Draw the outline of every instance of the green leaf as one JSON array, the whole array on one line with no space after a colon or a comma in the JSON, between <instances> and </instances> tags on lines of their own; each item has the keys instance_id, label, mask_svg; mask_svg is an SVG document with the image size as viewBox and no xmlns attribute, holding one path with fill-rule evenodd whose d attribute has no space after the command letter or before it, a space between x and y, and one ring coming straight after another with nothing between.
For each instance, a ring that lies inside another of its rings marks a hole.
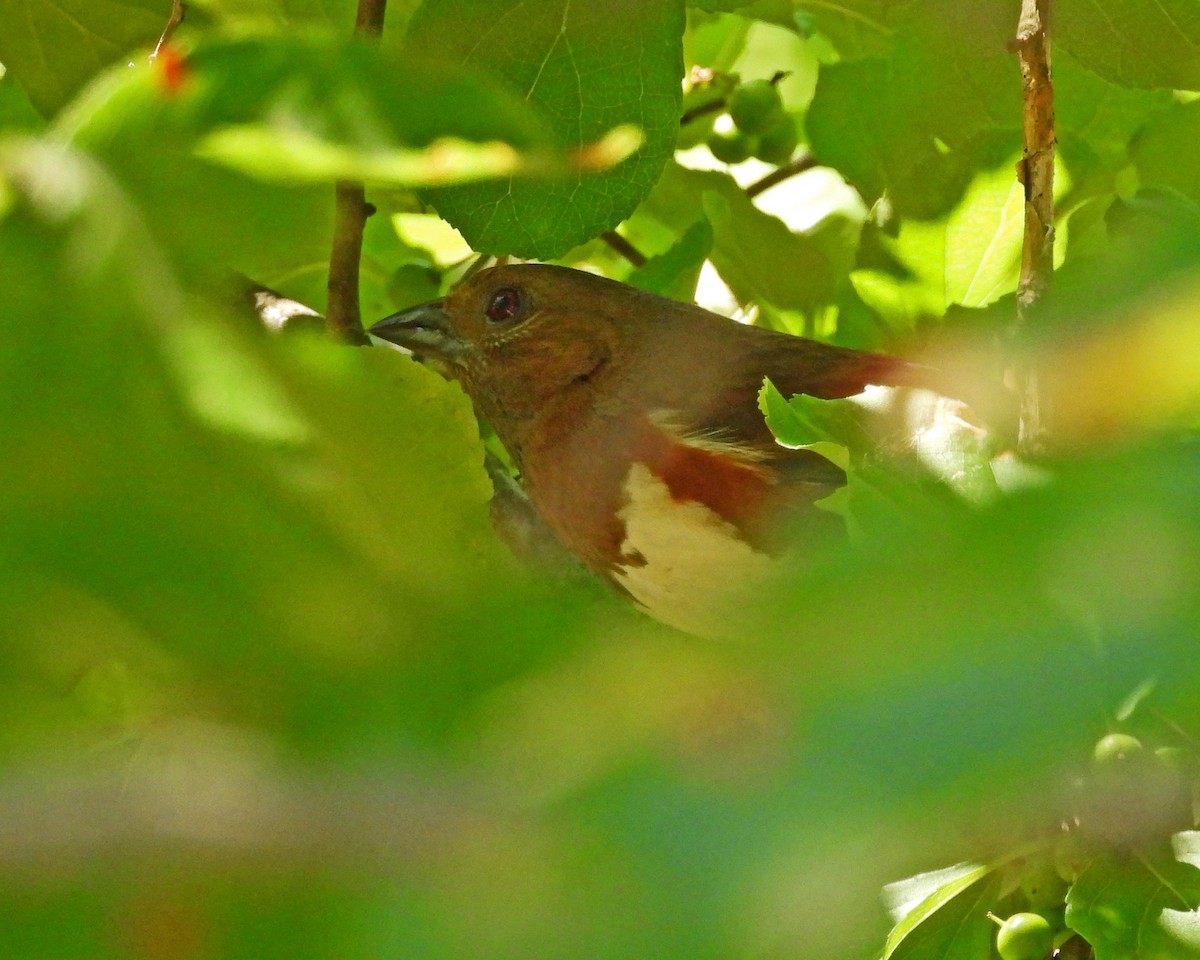
<instances>
[{"instance_id":1,"label":"green leaf","mask_svg":"<svg viewBox=\"0 0 1200 960\"><path fill-rule=\"evenodd\" d=\"M0 131L25 130L41 130L45 125L45 121L32 106L28 97L13 75L0 64Z\"/></svg>"},{"instance_id":2,"label":"green leaf","mask_svg":"<svg viewBox=\"0 0 1200 960\"><path fill-rule=\"evenodd\" d=\"M999 885L997 877L983 883L992 870L985 866L964 865L934 874L943 882L910 910L889 934L882 960L986 960L991 957L991 942L994 926L985 914L996 899Z\"/></svg>"},{"instance_id":3,"label":"green leaf","mask_svg":"<svg viewBox=\"0 0 1200 960\"><path fill-rule=\"evenodd\" d=\"M481 577L505 579L488 522L488 484L475 417L460 390L408 358L383 350L348 350L322 340L279 341L212 315L187 297L135 208L96 163L73 153L36 145L6 148L0 163L14 202L0 226L0 257L26 281L3 290L5 351L0 356L0 430L6 455L30 458L26 469L0 492L0 517L10 534L0 546L6 589L0 592L0 619L26 669L42 678L35 640L50 616L67 616L53 662L75 685L97 649L118 654L139 675L142 660L183 657L191 674L237 667L281 686L271 709L292 719L287 736L315 745L343 714L341 682L365 668L379 673L378 691L356 697L363 722L385 724L440 708L459 695L396 671L443 617L458 618L438 582L463 590L461 612L474 608ZM44 323L53 314L70 322Z\"/></svg>"},{"instance_id":4,"label":"green leaf","mask_svg":"<svg viewBox=\"0 0 1200 960\"><path fill-rule=\"evenodd\" d=\"M1188 103L1174 105L1170 110L1159 115L1147 127L1134 146L1132 154L1141 184L1145 187L1166 187L1180 192L1200 204L1200 158L1192 148L1200 134L1200 100Z\"/></svg>"},{"instance_id":5,"label":"green leaf","mask_svg":"<svg viewBox=\"0 0 1200 960\"><path fill-rule=\"evenodd\" d=\"M318 291L313 306L322 308L332 225L332 175L370 175L393 182L426 182L429 176L462 175L458 162L478 144L477 159L498 153L517 158L550 148L545 125L524 105L465 71L453 74L357 43L311 35L252 37L202 42L185 62L183 80L175 91L164 87L157 67L111 73L61 119L60 129L104 161L145 210L159 239L185 267L185 275L200 288L214 288L230 267L297 297ZM363 302L380 300L387 279L368 270Z\"/></svg>"},{"instance_id":6,"label":"green leaf","mask_svg":"<svg viewBox=\"0 0 1200 960\"><path fill-rule=\"evenodd\" d=\"M759 393L759 405L773 434L782 445L796 449L809 448L818 443L834 444L844 448L864 449L865 438L861 426L862 409L848 400L825 400L801 394L786 400L768 379Z\"/></svg>"},{"instance_id":7,"label":"green leaf","mask_svg":"<svg viewBox=\"0 0 1200 960\"><path fill-rule=\"evenodd\" d=\"M1066 922L1092 945L1097 960L1152 960L1200 956L1200 867L1162 855L1135 851L1130 858L1102 857L1091 863L1076 880L1068 894Z\"/></svg>"},{"instance_id":8,"label":"green leaf","mask_svg":"<svg viewBox=\"0 0 1200 960\"><path fill-rule=\"evenodd\" d=\"M663 253L647 259L646 263L634 270L624 282L639 289L687 302L693 301L700 270L712 247L713 241L713 231L707 220L701 219L689 226L672 247Z\"/></svg>"},{"instance_id":9,"label":"green leaf","mask_svg":"<svg viewBox=\"0 0 1200 960\"><path fill-rule=\"evenodd\" d=\"M1111 193L1114 189L1112 178L1129 165L1131 148L1136 149L1142 128L1168 112L1174 101L1169 91L1128 88L1109 81L1083 66L1065 49L1054 50L1055 117L1058 152L1075 185L1075 191ZM1089 185L1088 178L1098 178L1099 182Z\"/></svg>"},{"instance_id":10,"label":"green leaf","mask_svg":"<svg viewBox=\"0 0 1200 960\"><path fill-rule=\"evenodd\" d=\"M791 231L781 220L758 209L727 173L691 170L670 163L642 211L667 224L692 223L704 217L712 225L714 241L710 258L721 276L740 300L761 302L783 309L810 310L833 301L850 267L859 224L835 214L805 233Z\"/></svg>"},{"instance_id":11,"label":"green leaf","mask_svg":"<svg viewBox=\"0 0 1200 960\"><path fill-rule=\"evenodd\" d=\"M566 151L579 150L619 128L632 125L642 132L642 146L633 156L603 172L581 172L556 181L529 182L513 180L429 191L429 201L479 251L550 260L623 221L649 192L675 148L681 99L683 9L680 0L582 3L565 0L508 0L500 5L491 0L426 0L410 22L409 47L420 52L435 51L448 62L482 72L535 110L552 126L555 145Z\"/></svg>"},{"instance_id":12,"label":"green leaf","mask_svg":"<svg viewBox=\"0 0 1200 960\"><path fill-rule=\"evenodd\" d=\"M891 3L886 0L838 0L834 2L811 3L798 0L796 10L810 17L814 28L828 38L836 49L842 60L848 61L885 53L892 41L893 31L891 24L895 17L894 10L901 4Z\"/></svg>"},{"instance_id":13,"label":"green leaf","mask_svg":"<svg viewBox=\"0 0 1200 960\"><path fill-rule=\"evenodd\" d=\"M1088 0L1065 0L1054 8L1056 39L1082 63L1114 82L1131 87L1156 87L1200 90L1200 8L1191 0L1109 0L1099 3Z\"/></svg>"},{"instance_id":14,"label":"green leaf","mask_svg":"<svg viewBox=\"0 0 1200 960\"><path fill-rule=\"evenodd\" d=\"M875 231L869 235L869 246L860 251L861 264L851 278L857 292L894 328L903 329L930 315L942 315L952 304L975 308L986 307L1015 292L1019 278L1024 229L1024 191L1016 176L1017 156L996 158L972 178L962 197L948 213L932 221L903 220L896 238ZM1061 220L1056 232L1055 267L1062 265L1068 252L1069 224ZM1055 198L1070 194L1071 179L1060 164L1056 167Z\"/></svg>"},{"instance_id":15,"label":"green leaf","mask_svg":"<svg viewBox=\"0 0 1200 960\"><path fill-rule=\"evenodd\" d=\"M966 862L949 867L919 874L887 884L883 890L883 898L889 914L898 925L930 898L942 893L950 893L942 898L943 902L968 885L986 874L989 869L979 864Z\"/></svg>"},{"instance_id":16,"label":"green leaf","mask_svg":"<svg viewBox=\"0 0 1200 960\"><path fill-rule=\"evenodd\" d=\"M979 5L940 0L936 3L905 6L896 23L895 42L887 55L824 67L807 118L808 140L817 159L841 172L871 204L886 192L901 215L927 218L936 216L955 204L973 173L993 163L997 148L1010 152L1019 142L1020 75L1005 47L1014 26L1004 5Z\"/></svg>"},{"instance_id":17,"label":"green leaf","mask_svg":"<svg viewBox=\"0 0 1200 960\"><path fill-rule=\"evenodd\" d=\"M356 0L191 0L193 4L225 27L234 27L238 29L281 30L314 27L333 27L345 33L354 25ZM386 30L392 27L392 6L403 7L410 4L412 0L397 0L397 4L389 4Z\"/></svg>"},{"instance_id":18,"label":"green leaf","mask_svg":"<svg viewBox=\"0 0 1200 960\"><path fill-rule=\"evenodd\" d=\"M1011 162L976 177L947 221L945 278L947 301L970 307L983 307L1016 290L1019 277L1025 213L1024 190L1014 173L1019 158L1014 157Z\"/></svg>"},{"instance_id":19,"label":"green leaf","mask_svg":"<svg viewBox=\"0 0 1200 960\"><path fill-rule=\"evenodd\" d=\"M526 107L466 71L450 72L409 56L402 59L369 45L316 38L268 38L202 45L187 61L189 75L181 92L165 109L168 120L197 138L199 156L220 160L270 179L326 181L348 177L395 185L418 185L450 179L470 179L510 173L523 159L514 149L548 145L549 132Z\"/></svg>"},{"instance_id":20,"label":"green leaf","mask_svg":"<svg viewBox=\"0 0 1200 960\"><path fill-rule=\"evenodd\" d=\"M70 100L93 74L117 61L126 59L132 49L153 44L165 26L170 6L154 0L118 0L100 5L82 0L59 0L51 4L36 0L0 0L0 21L6 25L0 33L0 60L21 83L33 105L48 118Z\"/></svg>"}]
</instances>

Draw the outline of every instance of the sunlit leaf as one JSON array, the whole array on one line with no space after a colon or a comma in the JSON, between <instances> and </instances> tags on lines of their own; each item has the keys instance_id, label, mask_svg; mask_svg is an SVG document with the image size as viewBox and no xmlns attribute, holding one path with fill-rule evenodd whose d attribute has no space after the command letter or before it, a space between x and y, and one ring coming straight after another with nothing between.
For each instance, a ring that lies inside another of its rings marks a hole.
<instances>
[{"instance_id":1,"label":"sunlit leaf","mask_svg":"<svg viewBox=\"0 0 1200 960\"><path fill-rule=\"evenodd\" d=\"M994 927L985 914L996 893L998 884L994 879L989 883L981 882L992 872L986 865L953 869L952 876L944 876L948 871L941 871L937 875L942 882L910 910L890 933L883 955L883 960L894 958L920 958L924 960L985 960L991 956L991 943Z\"/></svg>"},{"instance_id":2,"label":"sunlit leaf","mask_svg":"<svg viewBox=\"0 0 1200 960\"><path fill-rule=\"evenodd\" d=\"M1019 141L1020 76L1005 46L1013 27L1001 5L965 5L943 0L934 4L906 5L889 54L825 67L805 123L815 157L839 170L871 203L886 192L899 212L920 217L934 217L955 203L973 172L992 163L996 149L1012 150Z\"/></svg>"},{"instance_id":3,"label":"sunlit leaf","mask_svg":"<svg viewBox=\"0 0 1200 960\"><path fill-rule=\"evenodd\" d=\"M1200 957L1200 868L1157 853L1134 851L1127 860L1108 857L1093 862L1073 884L1068 897L1067 924L1084 936L1094 949L1097 960L1149 960L1160 957Z\"/></svg>"}]
</instances>

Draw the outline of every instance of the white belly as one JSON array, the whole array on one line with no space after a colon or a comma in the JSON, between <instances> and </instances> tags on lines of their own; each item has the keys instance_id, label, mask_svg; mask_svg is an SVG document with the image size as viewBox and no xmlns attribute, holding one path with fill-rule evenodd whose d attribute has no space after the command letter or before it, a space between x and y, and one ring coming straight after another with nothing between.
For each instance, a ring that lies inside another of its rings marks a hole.
<instances>
[{"instance_id":1,"label":"white belly","mask_svg":"<svg viewBox=\"0 0 1200 960\"><path fill-rule=\"evenodd\" d=\"M759 595L756 588L776 567L778 561L746 544L735 527L701 502L674 500L665 484L641 463L633 463L625 486L628 502L617 514L626 529L621 552L626 556L645 559L643 563L634 562L617 570L614 578L654 618L682 630L709 638L739 636L737 611Z\"/></svg>"}]
</instances>

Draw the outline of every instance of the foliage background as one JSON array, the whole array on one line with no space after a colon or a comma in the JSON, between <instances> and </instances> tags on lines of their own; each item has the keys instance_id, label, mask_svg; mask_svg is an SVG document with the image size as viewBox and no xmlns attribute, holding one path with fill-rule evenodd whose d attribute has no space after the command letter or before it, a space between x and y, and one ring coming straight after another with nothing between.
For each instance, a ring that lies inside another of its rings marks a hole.
<instances>
[{"instance_id":1,"label":"foliage background","mask_svg":"<svg viewBox=\"0 0 1200 960\"><path fill-rule=\"evenodd\" d=\"M355 10L346 0L209 0L194 5L169 54L146 60L169 10L156 0L95 4L0 1L0 323L0 678L0 952L9 957L863 957L885 950L883 883L965 859L995 867L1082 813L1092 841L1067 917L1103 957L1200 956L1196 848L1156 798L1082 777L1091 743L1111 728L1193 751L1200 711L1196 629L1200 622L1199 273L1200 18L1191 0L1055 5L1060 272L1035 328L1011 334L1021 230L1019 69L1009 48L1018 5L873 0L570 4L569 0L392 2L381 45L348 41ZM479 429L460 390L406 359L301 335L270 340L232 308L234 271L322 307L336 177L363 177L377 211L364 236L362 306L369 319L438 294L469 248L587 266L660 292L690 297L703 267L765 323L857 346L990 357L997 342L1042 364L1054 446L1035 471L959 446L950 468L881 468L859 491L863 535L842 553L764 593L749 643L712 644L659 629L591 584L532 573L511 560L490 531ZM749 201L743 189L770 168L717 165L678 118L705 95L678 83L693 64L751 79L789 71L780 88L816 165ZM985 871L886 948L892 956L989 957L988 910L1010 894L1002 870ZM586 170L589 144L636 128L642 147L617 165ZM650 261L636 270L596 237L616 226Z\"/></svg>"}]
</instances>

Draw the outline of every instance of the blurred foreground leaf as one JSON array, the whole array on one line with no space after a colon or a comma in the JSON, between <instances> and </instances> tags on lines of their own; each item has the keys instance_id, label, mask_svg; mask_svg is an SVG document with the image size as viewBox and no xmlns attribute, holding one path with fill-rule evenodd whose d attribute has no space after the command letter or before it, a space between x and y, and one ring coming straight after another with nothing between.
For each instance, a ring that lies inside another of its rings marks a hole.
<instances>
[{"instance_id":1,"label":"blurred foreground leaf","mask_svg":"<svg viewBox=\"0 0 1200 960\"><path fill-rule=\"evenodd\" d=\"M99 70L122 58L133 48L151 44L162 32L170 7L151 0L122 0L102 6L75 0L47 4L25 0L5 0L0 5L0 19L6 26L0 33L0 61L12 72L43 116L52 116Z\"/></svg>"}]
</instances>

